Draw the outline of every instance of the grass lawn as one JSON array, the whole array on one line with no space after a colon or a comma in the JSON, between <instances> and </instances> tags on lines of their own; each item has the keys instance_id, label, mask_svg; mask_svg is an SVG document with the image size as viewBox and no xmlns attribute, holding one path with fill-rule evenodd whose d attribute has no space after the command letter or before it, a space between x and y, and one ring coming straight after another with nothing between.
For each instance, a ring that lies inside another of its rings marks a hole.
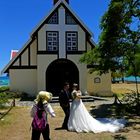
<instances>
[{"instance_id":1,"label":"grass lawn","mask_svg":"<svg viewBox=\"0 0 140 140\"><path fill-rule=\"evenodd\" d=\"M64 115L59 105L52 105L55 111L57 116L54 118L49 117L50 128L51 134L50 133L51 140L127 140L139 140L140 134L140 117L134 116L130 118L129 119L130 124L124 128L124 129L119 132L115 133L107 133L109 132L96 134L92 133L83 133L69 132L65 130L54 130L57 128L61 127ZM31 120L29 113L30 111L30 107L16 107L11 110L11 112L3 119L5 120L0 121L0 140L30 140L31 132L30 128ZM93 107L94 103L88 103L90 104L86 104L87 109L94 115L92 116L98 117L97 114L104 114L103 117L108 116L106 115L108 114L103 112L108 112L109 108L111 108L111 105L107 105L94 106L94 109ZM113 113L109 115L111 116L114 114ZM95 109L95 113L94 111Z\"/></svg>"},{"instance_id":2,"label":"grass lawn","mask_svg":"<svg viewBox=\"0 0 140 140\"><path fill-rule=\"evenodd\" d=\"M136 116L135 114L126 114L119 108L118 107L117 112L114 111L116 107L109 103L104 104L100 104L96 103L96 104L94 103L99 101L94 101L96 102L85 103L86 107L91 114L96 118L97 117L116 117L120 118L124 117L128 120L128 124L125 128L120 131L116 133L108 133L108 132L96 134L92 133L82 133L70 132L66 130L56 130L56 128L60 128L63 121L64 115L61 108L60 108L59 104L52 104L53 109L55 110L56 116L55 118L51 118L48 114L48 116L50 127L50 134L51 140L139 140L140 138L140 116ZM31 134L30 125L31 127L31 122L30 111L31 107L14 107L9 113L9 114L4 117L0 122L0 140L30 140ZM41 140L43 140L42 137Z\"/></svg>"}]
</instances>

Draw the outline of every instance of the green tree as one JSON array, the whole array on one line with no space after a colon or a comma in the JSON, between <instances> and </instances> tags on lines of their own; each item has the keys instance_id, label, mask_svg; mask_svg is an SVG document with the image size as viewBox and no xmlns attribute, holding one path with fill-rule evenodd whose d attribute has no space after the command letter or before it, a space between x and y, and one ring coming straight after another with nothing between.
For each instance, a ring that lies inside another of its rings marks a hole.
<instances>
[{"instance_id":1,"label":"green tree","mask_svg":"<svg viewBox=\"0 0 140 140\"><path fill-rule=\"evenodd\" d=\"M120 71L120 72L135 76L135 78L139 75L140 71L139 66L140 60L139 62L140 51L139 47L140 43L140 1L138 0L111 0L108 9L103 16L101 22L100 26L102 31L99 40L99 45L95 47L95 51L94 49L86 53L80 60L80 61L88 64L89 65L93 65L98 64L95 68L90 70L93 71L95 70L100 71L100 74L105 73L109 71L114 72L116 72ZM138 92L137 80L136 78L137 95L139 95Z\"/></svg>"}]
</instances>

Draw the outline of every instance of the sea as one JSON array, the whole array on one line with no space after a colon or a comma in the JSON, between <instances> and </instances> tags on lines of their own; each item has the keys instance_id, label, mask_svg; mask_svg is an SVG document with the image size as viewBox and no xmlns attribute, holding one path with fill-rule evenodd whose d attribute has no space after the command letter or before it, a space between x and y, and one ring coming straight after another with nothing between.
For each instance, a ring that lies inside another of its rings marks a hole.
<instances>
[{"instance_id":1,"label":"sea","mask_svg":"<svg viewBox=\"0 0 140 140\"><path fill-rule=\"evenodd\" d=\"M3 86L9 86L9 77L7 76L0 76L0 87Z\"/></svg>"},{"instance_id":2,"label":"sea","mask_svg":"<svg viewBox=\"0 0 140 140\"><path fill-rule=\"evenodd\" d=\"M135 77L134 76L130 76L128 77L124 77L124 81L128 82L132 83L130 82L134 83L135 81ZM122 81L122 79L120 78L115 78L115 81ZM137 76L137 82L140 83L140 77Z\"/></svg>"},{"instance_id":3,"label":"sea","mask_svg":"<svg viewBox=\"0 0 140 140\"><path fill-rule=\"evenodd\" d=\"M128 77L124 77L125 82L126 81L130 81L134 82L135 81L135 77L134 76L130 76ZM140 82L140 77L137 77L137 81Z\"/></svg>"},{"instance_id":4,"label":"sea","mask_svg":"<svg viewBox=\"0 0 140 140\"><path fill-rule=\"evenodd\" d=\"M9 77L7 76L0 76L0 87L3 86L9 86ZM134 82L135 81L135 77L133 76L128 76L130 77L125 77L124 79L125 81L129 81ZM137 81L140 82L140 77L137 77Z\"/></svg>"}]
</instances>

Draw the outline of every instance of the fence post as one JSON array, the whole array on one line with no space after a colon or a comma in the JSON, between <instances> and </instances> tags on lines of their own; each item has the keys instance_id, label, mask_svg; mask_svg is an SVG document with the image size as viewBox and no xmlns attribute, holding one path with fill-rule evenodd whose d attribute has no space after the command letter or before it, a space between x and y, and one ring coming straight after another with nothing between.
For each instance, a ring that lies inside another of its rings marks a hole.
<instances>
[{"instance_id":1,"label":"fence post","mask_svg":"<svg viewBox=\"0 0 140 140\"><path fill-rule=\"evenodd\" d=\"M13 107L15 107L15 97L13 100Z\"/></svg>"}]
</instances>

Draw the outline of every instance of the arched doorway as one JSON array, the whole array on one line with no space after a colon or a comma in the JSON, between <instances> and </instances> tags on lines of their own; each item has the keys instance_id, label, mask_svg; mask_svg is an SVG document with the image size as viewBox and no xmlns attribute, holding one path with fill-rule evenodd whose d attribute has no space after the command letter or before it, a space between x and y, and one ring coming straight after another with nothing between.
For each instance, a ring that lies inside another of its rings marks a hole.
<instances>
[{"instance_id":1,"label":"arched doorway","mask_svg":"<svg viewBox=\"0 0 140 140\"><path fill-rule=\"evenodd\" d=\"M79 84L79 72L77 67L72 61L65 59L58 59L54 61L48 66L46 73L46 90L52 92L53 94L53 96L58 96L58 93L59 95L61 89L63 88L63 84L66 82L69 82L71 87L72 82L73 84L74 82Z\"/></svg>"}]
</instances>

